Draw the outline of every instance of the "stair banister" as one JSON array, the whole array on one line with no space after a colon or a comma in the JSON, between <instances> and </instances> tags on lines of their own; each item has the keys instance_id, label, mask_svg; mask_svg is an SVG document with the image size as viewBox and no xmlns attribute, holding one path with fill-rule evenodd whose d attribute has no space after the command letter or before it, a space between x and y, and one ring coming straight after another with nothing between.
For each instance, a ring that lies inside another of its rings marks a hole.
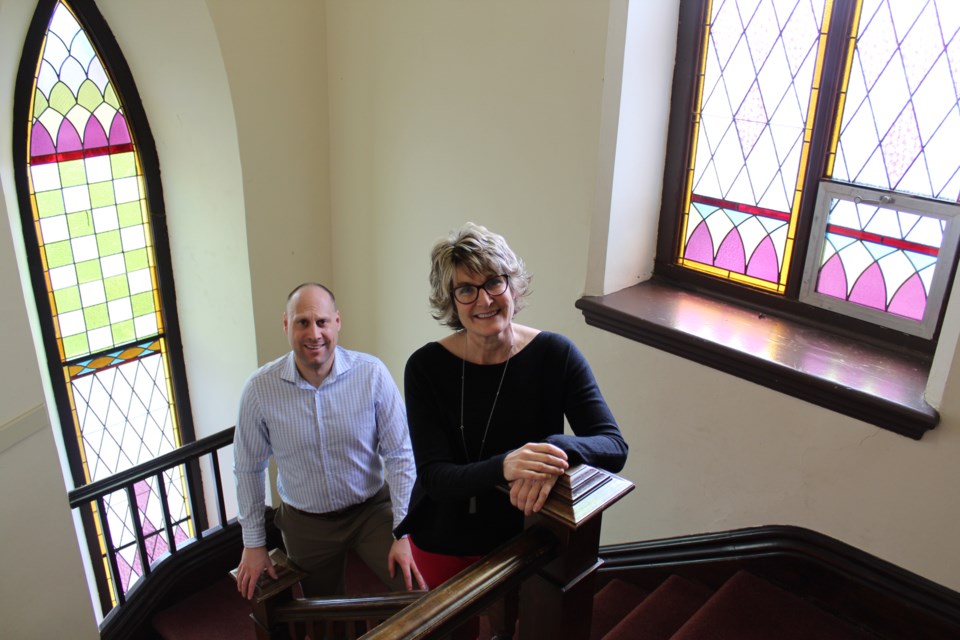
<instances>
[{"instance_id":1,"label":"stair banister","mask_svg":"<svg viewBox=\"0 0 960 640\"><path fill-rule=\"evenodd\" d=\"M632 483L611 473L585 465L579 465L568 470L557 482L541 512L528 517L523 532L440 586L422 595L363 636L363 640L416 640L442 637L511 592L521 590L520 626L524 640L555 639L584 640L588 638L595 570L599 567L598 552L602 512L634 488ZM356 603L343 608L348 599L296 599L291 592L298 579L295 567L278 581L258 587L254 600L254 617L258 640L283 637L289 624L302 625L331 614L334 609L345 614L352 608L356 620L377 616L374 607L390 605L373 597L369 613Z\"/></svg>"},{"instance_id":2,"label":"stair banister","mask_svg":"<svg viewBox=\"0 0 960 640\"><path fill-rule=\"evenodd\" d=\"M413 605L398 613L364 636L362 640L382 640L436 638L448 632L514 589L526 574L531 576L522 582L520 610L520 637L526 640L586 640L589 636L595 570L599 567L598 552L602 512L632 490L634 484L612 473L585 465L578 465L568 470L557 482L541 512L528 517L522 534L444 584L426 594Z\"/></svg>"}]
</instances>

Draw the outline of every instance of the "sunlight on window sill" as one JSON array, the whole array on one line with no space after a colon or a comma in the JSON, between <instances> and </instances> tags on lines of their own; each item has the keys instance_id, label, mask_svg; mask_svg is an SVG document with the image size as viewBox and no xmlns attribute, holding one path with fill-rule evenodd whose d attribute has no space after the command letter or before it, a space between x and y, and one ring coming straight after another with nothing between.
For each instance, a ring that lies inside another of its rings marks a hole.
<instances>
[{"instance_id":1,"label":"sunlight on window sill","mask_svg":"<svg viewBox=\"0 0 960 640\"><path fill-rule=\"evenodd\" d=\"M651 280L607 295L582 297L576 304L589 324L611 332L917 440L940 422L939 413L923 399L932 363L926 358L899 353L862 343L788 319L773 316L655 280Z\"/></svg>"}]
</instances>

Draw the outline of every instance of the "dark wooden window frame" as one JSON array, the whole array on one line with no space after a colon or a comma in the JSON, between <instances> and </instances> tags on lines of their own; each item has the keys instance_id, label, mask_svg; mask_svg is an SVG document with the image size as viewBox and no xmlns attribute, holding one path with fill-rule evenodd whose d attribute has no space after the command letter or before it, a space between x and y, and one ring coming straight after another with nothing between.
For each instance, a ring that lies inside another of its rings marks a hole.
<instances>
[{"instance_id":1,"label":"dark wooden window frame","mask_svg":"<svg viewBox=\"0 0 960 640\"><path fill-rule=\"evenodd\" d=\"M195 440L179 324L158 154L136 84L116 39L93 0L69 0L69 5L97 50L124 100L124 110L140 156L146 198L150 209L152 236L171 378L175 401L174 408L184 444ZM73 485L80 488L85 482L81 456L74 432L74 424L67 387L63 375L32 215L26 160L28 151L27 124L30 120L34 76L45 34L57 0L39 0L25 39L15 87L13 116L14 128L12 147L21 218L32 287L40 319L40 327L60 424L65 433L64 442ZM101 555L92 509L87 506L80 510L104 612L110 609L106 570L98 559ZM194 514L197 531L207 527L207 518L202 500ZM202 492L198 473L190 488L191 492Z\"/></svg>"},{"instance_id":2,"label":"dark wooden window frame","mask_svg":"<svg viewBox=\"0 0 960 640\"><path fill-rule=\"evenodd\" d=\"M589 324L917 440L939 423L939 413L923 398L944 312L933 339L926 340L800 303L797 299L819 182L824 172L830 127L821 125L814 132L804 184L799 229L791 263L793 277L783 297L765 293L677 266L674 261L679 245L680 219L691 132L690 119L695 97L696 71L702 48L701 32L707 3L702 0L681 0L661 209L654 274L649 281L606 295L582 297L576 304ZM816 117L818 122L833 122L846 39L833 37L828 44ZM852 0L835 0L830 32L849 33L855 4ZM723 332L702 332L688 323L691 312L705 320L723 318ZM767 336L775 348L749 351L743 347L760 335ZM678 312L683 304L684 318Z\"/></svg>"}]
</instances>

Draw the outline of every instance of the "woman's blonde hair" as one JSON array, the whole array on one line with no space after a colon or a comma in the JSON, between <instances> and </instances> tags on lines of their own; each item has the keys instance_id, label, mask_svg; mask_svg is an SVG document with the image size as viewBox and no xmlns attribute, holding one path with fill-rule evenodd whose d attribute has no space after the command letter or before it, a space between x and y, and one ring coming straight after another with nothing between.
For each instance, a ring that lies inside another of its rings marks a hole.
<instances>
[{"instance_id":1,"label":"woman's blonde hair","mask_svg":"<svg viewBox=\"0 0 960 640\"><path fill-rule=\"evenodd\" d=\"M480 277L487 277L495 275L507 275L514 302L514 315L524 307L523 299L530 291L531 277L526 270L523 261L512 251L503 237L480 225L468 222L459 229L435 244L431 252L430 297L431 315L442 324L456 330L463 329L451 292L457 267L461 266Z\"/></svg>"}]
</instances>

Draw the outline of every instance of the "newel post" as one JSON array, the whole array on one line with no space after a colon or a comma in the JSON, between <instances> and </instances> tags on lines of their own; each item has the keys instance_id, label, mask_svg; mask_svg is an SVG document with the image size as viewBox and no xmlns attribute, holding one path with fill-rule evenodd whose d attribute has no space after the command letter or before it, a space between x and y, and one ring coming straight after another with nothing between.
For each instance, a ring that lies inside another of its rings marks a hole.
<instances>
[{"instance_id":1,"label":"newel post","mask_svg":"<svg viewBox=\"0 0 960 640\"><path fill-rule=\"evenodd\" d=\"M570 469L558 479L549 499L541 511L526 518L525 527L539 525L550 529L558 539L559 556L523 583L520 598L520 638L526 640L589 639L595 583L595 573L600 564L598 555L602 512L632 490L635 484L612 473L585 465L580 465Z\"/></svg>"},{"instance_id":2,"label":"newel post","mask_svg":"<svg viewBox=\"0 0 960 640\"><path fill-rule=\"evenodd\" d=\"M254 623L257 640L273 640L282 639L287 640L290 636L286 625L275 623L273 612L277 606L291 601L294 597L294 588L307 574L292 563L281 549L275 549L269 553L278 576L275 581L267 577L259 581L252 600L252 612L250 616ZM234 569L229 573L236 580L238 570Z\"/></svg>"}]
</instances>

